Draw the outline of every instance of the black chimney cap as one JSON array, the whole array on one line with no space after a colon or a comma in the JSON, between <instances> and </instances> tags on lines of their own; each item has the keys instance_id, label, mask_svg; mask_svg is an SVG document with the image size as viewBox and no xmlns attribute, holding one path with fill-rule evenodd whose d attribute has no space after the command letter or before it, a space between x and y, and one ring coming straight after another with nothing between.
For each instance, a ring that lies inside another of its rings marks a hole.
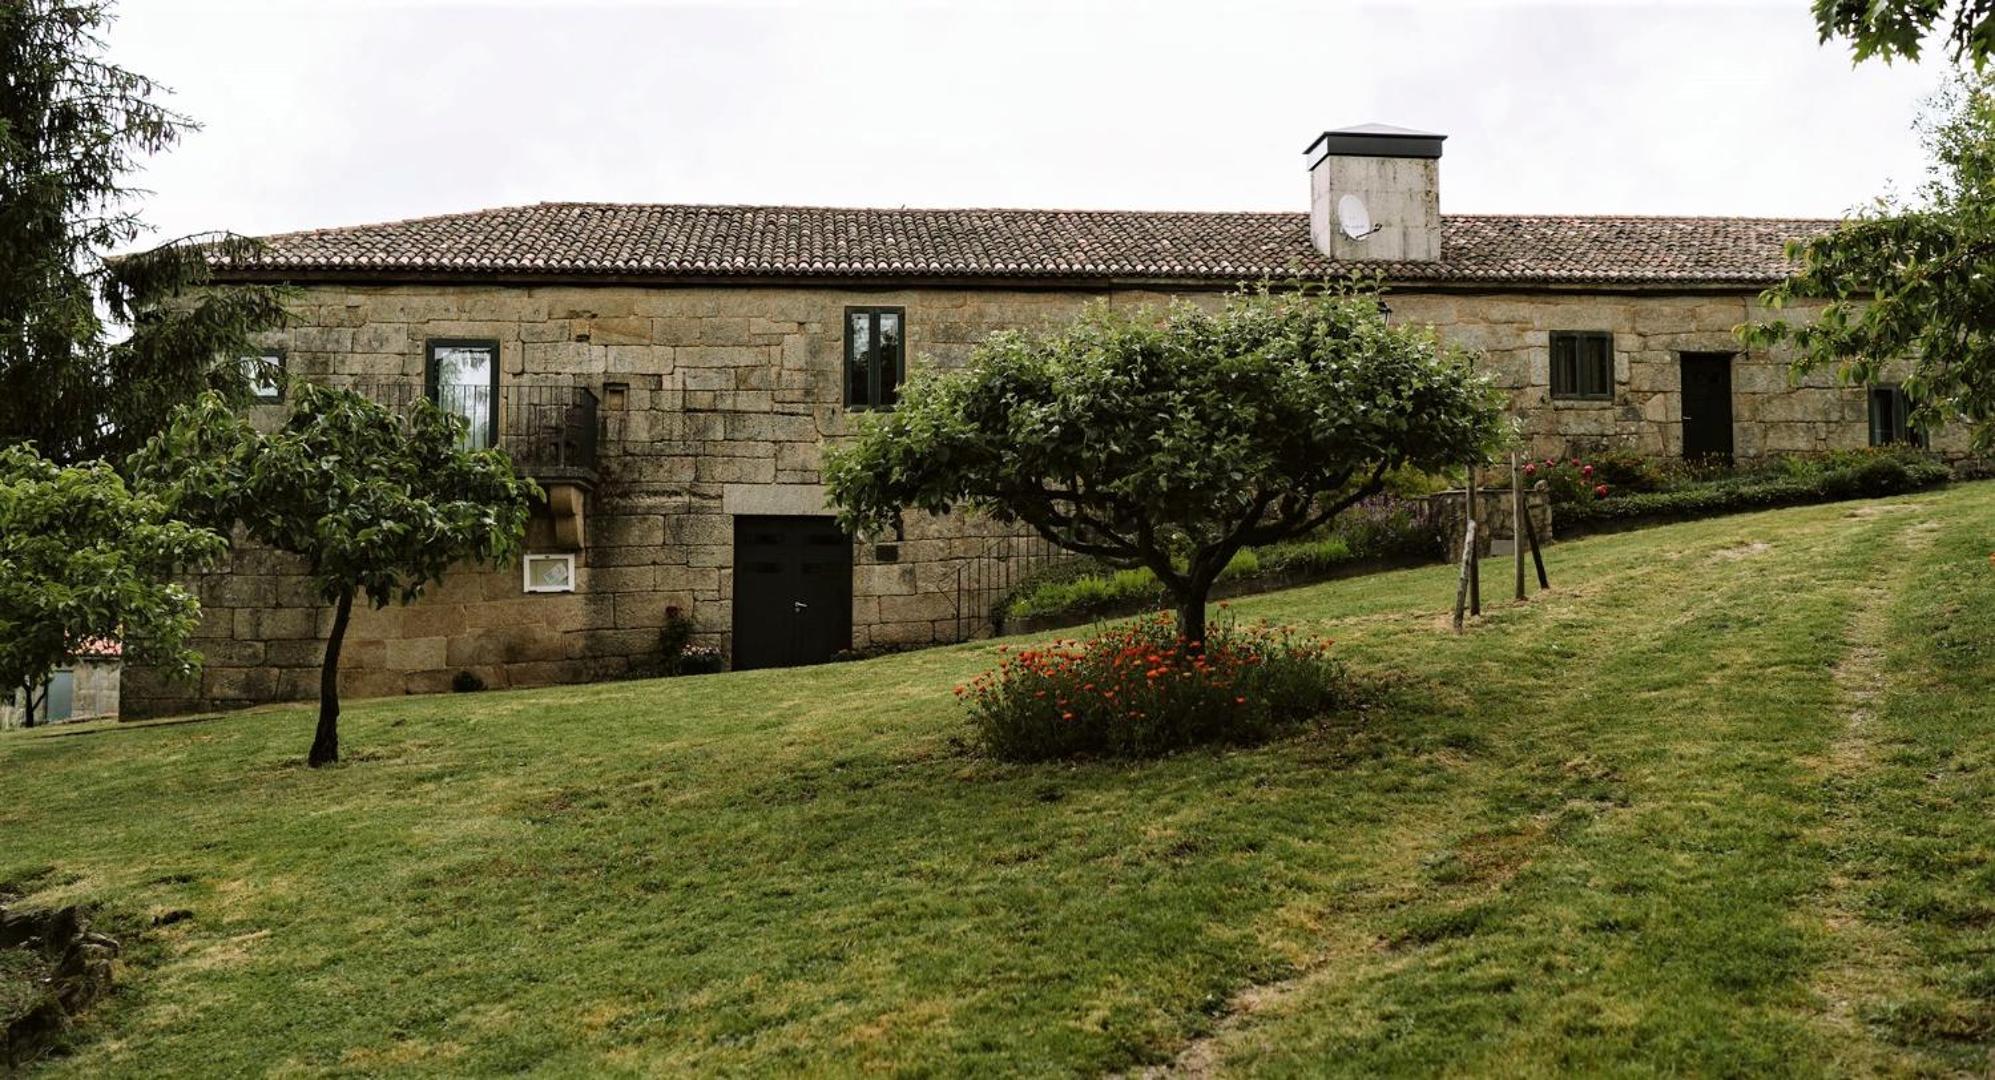
<instances>
[{"instance_id":1,"label":"black chimney cap","mask_svg":"<svg viewBox=\"0 0 1995 1080\"><path fill-rule=\"evenodd\" d=\"M1437 159L1442 156L1443 135L1382 124L1373 123L1323 132L1304 152L1312 156L1311 167L1330 156L1389 157Z\"/></svg>"}]
</instances>

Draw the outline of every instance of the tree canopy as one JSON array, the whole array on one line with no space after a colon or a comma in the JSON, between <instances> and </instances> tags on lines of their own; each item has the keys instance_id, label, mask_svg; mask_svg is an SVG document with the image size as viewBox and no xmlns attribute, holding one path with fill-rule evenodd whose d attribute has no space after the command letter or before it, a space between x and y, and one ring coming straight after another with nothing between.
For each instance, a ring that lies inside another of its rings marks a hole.
<instances>
[{"instance_id":1,"label":"tree canopy","mask_svg":"<svg viewBox=\"0 0 1995 1080\"><path fill-rule=\"evenodd\" d=\"M356 595L378 607L415 601L459 562L498 563L518 553L536 486L519 476L502 450L466 450L465 421L422 399L402 415L349 390L306 384L295 388L291 415L281 429L260 433L218 395L208 394L186 408L134 460L133 473L188 519L227 529L238 525L256 542L303 556L321 597L335 612L322 668L320 724L308 759L314 766L338 760L338 668L341 646Z\"/></svg>"},{"instance_id":2,"label":"tree canopy","mask_svg":"<svg viewBox=\"0 0 1995 1080\"><path fill-rule=\"evenodd\" d=\"M1984 0L1813 0L1812 9L1822 43L1839 37L1850 41L1856 61L1869 58L1918 60L1927 39L1941 32L1955 62L1969 60L1979 69L1995 50L1995 6Z\"/></svg>"},{"instance_id":3,"label":"tree canopy","mask_svg":"<svg viewBox=\"0 0 1995 1080\"><path fill-rule=\"evenodd\" d=\"M222 235L195 236L114 258L107 254L133 243L147 232L132 203L140 193L126 179L143 158L172 147L194 124L157 102L162 87L102 59L110 5L94 0L14 0L0 5L0 290L0 446L32 442L44 456L62 463L99 458L118 461L162 427L174 408L211 389L238 403L247 399L253 375L242 365L255 332L282 324L283 291L265 286L210 287L208 256L243 257L256 248L248 239Z\"/></svg>"},{"instance_id":4,"label":"tree canopy","mask_svg":"<svg viewBox=\"0 0 1995 1080\"><path fill-rule=\"evenodd\" d=\"M1442 346L1427 329L1389 324L1374 292L1343 285L1280 291L1265 287L1235 293L1217 312L1180 302L1166 312L1126 314L1097 303L1067 328L1048 333L1001 332L984 341L962 371L919 373L905 389L898 407L865 423L856 442L828 457L827 484L845 525L865 531L890 527L904 509L979 511L1003 522L1022 522L1056 545L1118 566L1150 568L1180 603L1180 631L1190 640L1203 640L1205 600L1219 573L1240 549L1309 532L1382 487L1393 470L1455 468L1481 457L1500 437L1502 411L1464 352Z\"/></svg>"},{"instance_id":5,"label":"tree canopy","mask_svg":"<svg viewBox=\"0 0 1995 1080\"><path fill-rule=\"evenodd\" d=\"M1746 343L1763 347L1784 343L1794 346L1798 371L1833 367L1846 382L1871 383L1894 373L1893 364L1904 364L1903 388L1913 407L1912 424L1929 429L1948 422L1968 422L1980 450L1995 444L1995 339L1987 330L1995 324L1995 95L1986 76L1968 78L1936 98L1922 127L1932 161L1929 178L1912 201L1882 199L1829 232L1792 245L1802 267L1786 281L1765 293L1762 300L1777 311L1800 300L1826 303L1813 321L1773 318L1741 328Z\"/></svg>"},{"instance_id":6,"label":"tree canopy","mask_svg":"<svg viewBox=\"0 0 1995 1080\"><path fill-rule=\"evenodd\" d=\"M27 690L31 719L36 688L93 642L118 642L128 657L180 675L191 674L200 659L186 645L200 614L195 595L170 580L175 573L208 565L226 549L217 533L170 519L162 500L130 491L117 473L101 462L66 468L48 462L25 447L0 447L0 688Z\"/></svg>"}]
</instances>

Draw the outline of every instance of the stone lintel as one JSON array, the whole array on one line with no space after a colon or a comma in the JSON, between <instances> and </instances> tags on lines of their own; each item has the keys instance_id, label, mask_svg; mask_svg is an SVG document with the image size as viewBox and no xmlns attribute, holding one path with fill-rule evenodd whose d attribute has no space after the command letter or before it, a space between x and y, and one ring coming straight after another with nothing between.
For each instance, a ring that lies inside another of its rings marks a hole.
<instances>
[{"instance_id":1,"label":"stone lintel","mask_svg":"<svg viewBox=\"0 0 1995 1080\"><path fill-rule=\"evenodd\" d=\"M763 484L731 483L723 486L722 512L731 515L784 516L826 516L831 515L824 486L819 484Z\"/></svg>"}]
</instances>

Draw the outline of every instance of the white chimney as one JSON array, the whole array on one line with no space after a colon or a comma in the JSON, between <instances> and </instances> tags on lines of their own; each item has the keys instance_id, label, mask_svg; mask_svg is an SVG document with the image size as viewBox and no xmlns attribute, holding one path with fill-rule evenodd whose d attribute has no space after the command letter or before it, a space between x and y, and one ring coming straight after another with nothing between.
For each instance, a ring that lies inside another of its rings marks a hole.
<instances>
[{"instance_id":1,"label":"white chimney","mask_svg":"<svg viewBox=\"0 0 1995 1080\"><path fill-rule=\"evenodd\" d=\"M1324 133L1309 147L1311 191L1311 237L1318 250L1337 261L1435 261L1441 255L1441 225L1438 202L1438 164L1445 136L1379 124L1368 124Z\"/></svg>"}]
</instances>

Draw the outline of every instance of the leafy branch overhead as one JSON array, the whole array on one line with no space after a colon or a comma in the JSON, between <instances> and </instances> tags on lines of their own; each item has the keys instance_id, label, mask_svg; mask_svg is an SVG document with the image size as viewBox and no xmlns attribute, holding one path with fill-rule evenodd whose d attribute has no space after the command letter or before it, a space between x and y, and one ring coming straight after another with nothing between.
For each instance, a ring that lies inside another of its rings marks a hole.
<instances>
[{"instance_id":1,"label":"leafy branch overhead","mask_svg":"<svg viewBox=\"0 0 1995 1080\"><path fill-rule=\"evenodd\" d=\"M1995 319L1995 133L1995 97L1988 77L1973 77L1937 97L1922 129L1933 160L1929 179L1911 204L1884 200L1830 232L1795 244L1791 251L1802 267L1790 279L1765 293L1762 301L1777 311L1801 302L1823 302L1818 316L1808 321L1775 318L1741 328L1741 338L1752 346L1792 345L1799 371L1833 367L1846 382L1871 383L1903 372L1902 386L1913 405L1912 423L1927 430L1953 421L1971 424L1979 450L1995 445L1995 341L1986 332Z\"/></svg>"},{"instance_id":2,"label":"leafy branch overhead","mask_svg":"<svg viewBox=\"0 0 1995 1080\"><path fill-rule=\"evenodd\" d=\"M897 409L868 423L855 444L831 456L826 469L831 496L848 528L890 528L904 509L980 511L1002 522L1021 522L1063 548L1129 567L1147 566L1179 600L1186 635L1202 632L1204 596L1237 550L1310 531L1381 487L1397 468L1447 469L1480 457L1501 437L1498 400L1462 351L1441 346L1429 330L1389 324L1374 293L1358 285L1276 290L1264 287L1232 294L1216 312L1183 302L1160 314L1092 306L1071 326L1048 333L1005 332L987 339L964 371L916 376Z\"/></svg>"},{"instance_id":3,"label":"leafy branch overhead","mask_svg":"<svg viewBox=\"0 0 1995 1080\"><path fill-rule=\"evenodd\" d=\"M1856 61L1872 58L1919 60L1927 39L1941 32L1955 62L1970 59L1978 70L1995 51L1995 7L1986 0L1813 0L1813 12L1821 42L1826 43L1835 38L1849 39Z\"/></svg>"}]
</instances>

